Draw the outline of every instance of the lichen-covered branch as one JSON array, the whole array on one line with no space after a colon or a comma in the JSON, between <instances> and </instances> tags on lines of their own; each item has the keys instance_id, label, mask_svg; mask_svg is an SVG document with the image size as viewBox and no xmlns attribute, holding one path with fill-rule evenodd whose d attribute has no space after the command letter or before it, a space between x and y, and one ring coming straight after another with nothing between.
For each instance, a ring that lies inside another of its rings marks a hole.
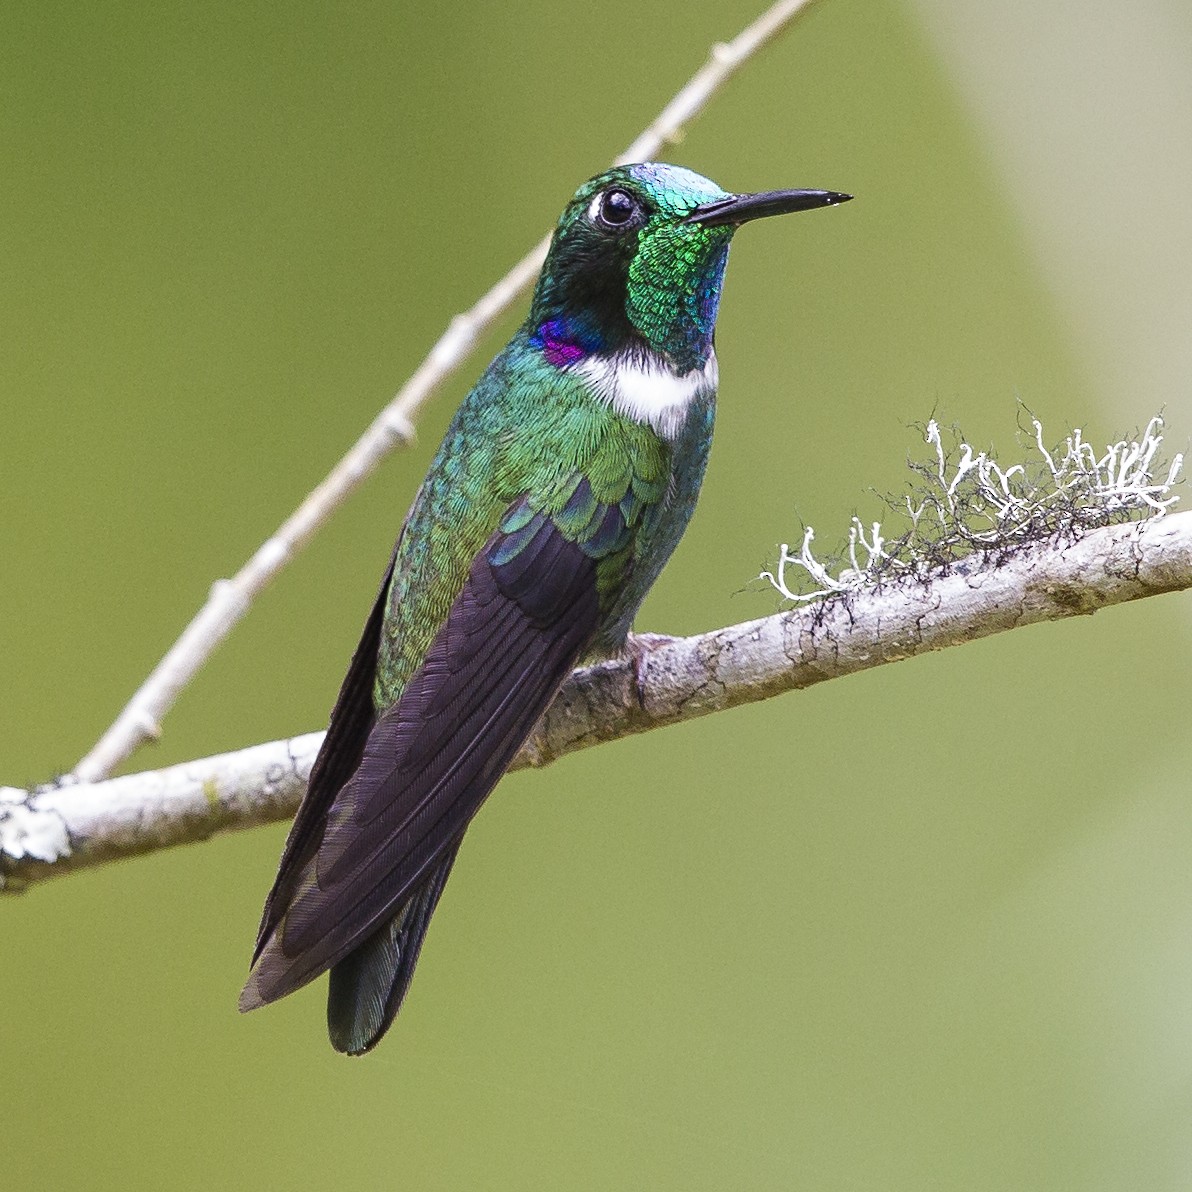
<instances>
[{"instance_id":1,"label":"lichen-covered branch","mask_svg":"<svg viewBox=\"0 0 1192 1192\"><path fill-rule=\"evenodd\" d=\"M95 745L75 766L74 778L91 783L107 776L143 743L160 736L160 722L204 662L246 614L253 602L390 453L414 439L413 419L429 399L471 355L481 339L532 283L541 268L550 238L541 241L467 311L455 317L410 378L330 473L231 579L221 579L212 586L206 602ZM670 101L656 120L635 140L618 162L647 160L681 136L683 126L700 114L709 101L737 71L813 4L815 0L777 0L730 42L714 45L709 60Z\"/></svg>"},{"instance_id":2,"label":"lichen-covered branch","mask_svg":"<svg viewBox=\"0 0 1192 1192\"><path fill-rule=\"evenodd\" d=\"M1192 511L1086 531L1075 538L1053 539L1026 546L1007 556L972 555L937 574L889 579L804 607L687 638L638 638L629 656L574 672L514 765L543 765L578 749L693 718L1028 624L1092 613L1105 606L1192 587ZM0 878L10 890L58 874L287 817L297 806L322 735L314 733L177 766L91 784L68 785L32 792L0 787Z\"/></svg>"},{"instance_id":3,"label":"lichen-covered branch","mask_svg":"<svg viewBox=\"0 0 1192 1192\"><path fill-rule=\"evenodd\" d=\"M1030 543L1079 537L1095 528L1142 518L1162 516L1177 504L1184 456L1179 452L1167 462L1162 455L1164 418L1156 414L1141 431L1095 450L1080 428L1074 429L1063 442L1049 449L1045 444L1042 424L1032 416L1027 452L1015 463L1002 465L989 450L977 450L954 430L950 448L935 418L922 429L934 458L909 464L919 483L898 499L886 498L895 523L875 521L868 526L854 515L837 575L813 553L814 529L807 526L798 553L783 543L774 570L760 573L784 598L796 603L857 591L889 577L926 578L978 553L1001 560Z\"/></svg>"}]
</instances>

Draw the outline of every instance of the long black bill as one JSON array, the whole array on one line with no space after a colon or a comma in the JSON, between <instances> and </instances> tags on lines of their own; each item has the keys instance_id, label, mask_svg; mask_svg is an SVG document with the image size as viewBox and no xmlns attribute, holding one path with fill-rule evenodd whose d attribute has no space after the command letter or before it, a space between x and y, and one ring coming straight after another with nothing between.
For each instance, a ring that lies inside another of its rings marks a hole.
<instances>
[{"instance_id":1,"label":"long black bill","mask_svg":"<svg viewBox=\"0 0 1192 1192\"><path fill-rule=\"evenodd\" d=\"M738 195L697 207L683 222L698 223L706 227L737 225L758 218L834 205L848 201L854 196L844 193L821 190L780 190L750 194Z\"/></svg>"}]
</instances>

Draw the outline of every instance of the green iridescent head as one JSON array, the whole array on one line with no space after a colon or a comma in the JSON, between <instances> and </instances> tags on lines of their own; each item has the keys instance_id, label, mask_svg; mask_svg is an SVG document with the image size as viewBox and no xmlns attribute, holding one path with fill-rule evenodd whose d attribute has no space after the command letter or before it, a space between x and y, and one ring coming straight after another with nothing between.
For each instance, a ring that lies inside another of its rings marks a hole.
<instances>
[{"instance_id":1,"label":"green iridescent head","mask_svg":"<svg viewBox=\"0 0 1192 1192\"><path fill-rule=\"evenodd\" d=\"M701 366L709 356L730 239L739 224L757 217L837 203L850 197L829 191L780 191L736 196L688 169L660 163L642 163L613 168L582 185L561 215L534 298L530 319L536 339L560 365L593 352L609 353L639 346L665 355L679 372Z\"/></svg>"}]
</instances>

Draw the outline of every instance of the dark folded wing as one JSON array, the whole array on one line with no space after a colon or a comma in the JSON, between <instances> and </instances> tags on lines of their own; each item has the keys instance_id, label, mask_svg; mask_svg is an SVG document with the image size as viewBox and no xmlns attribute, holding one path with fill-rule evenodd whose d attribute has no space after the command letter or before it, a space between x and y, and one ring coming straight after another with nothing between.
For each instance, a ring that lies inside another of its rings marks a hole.
<instances>
[{"instance_id":1,"label":"dark folded wing","mask_svg":"<svg viewBox=\"0 0 1192 1192\"><path fill-rule=\"evenodd\" d=\"M327 732L311 772L307 790L287 838L274 884L266 900L253 957L254 963L283 914L303 870L315 854L323 837L324 821L336 795L357 769L375 719L373 696L375 673L388 589L394 566L392 558L340 690Z\"/></svg>"},{"instance_id":2,"label":"dark folded wing","mask_svg":"<svg viewBox=\"0 0 1192 1192\"><path fill-rule=\"evenodd\" d=\"M543 514L520 519L515 533L496 532L474 561L464 585L418 671L408 682L397 704L379 717L369 733L358 767L327 809L317 849L302 841L286 849L300 869L279 875L276 890L286 895L271 908L276 920L263 944L241 1004L246 1008L284 996L339 961L387 922L457 840L532 728L595 631L599 613L595 561Z\"/></svg>"}]
</instances>

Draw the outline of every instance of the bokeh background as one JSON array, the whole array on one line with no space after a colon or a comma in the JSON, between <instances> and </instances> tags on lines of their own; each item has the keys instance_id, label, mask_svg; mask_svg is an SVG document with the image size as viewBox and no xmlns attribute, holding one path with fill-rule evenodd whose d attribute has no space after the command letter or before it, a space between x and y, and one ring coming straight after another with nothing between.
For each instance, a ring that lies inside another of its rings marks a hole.
<instances>
[{"instance_id":1,"label":"bokeh background","mask_svg":"<svg viewBox=\"0 0 1192 1192\"><path fill-rule=\"evenodd\" d=\"M377 1054L354 1063L331 1054L317 988L247 1018L234 1005L285 828L258 830L47 885L0 904L0 1167L10 1188L803 1189L1187 1189L1192 1178L1192 706L1190 597L1174 596L1016 633L597 750L506 780L475 823L435 921L406 1010ZM220 576L232 572L338 458L446 324L549 226L575 186L624 147L707 52L757 11L724 2L488 5L96 1L83 7L8 0L0 8L0 536L0 782L31 783L70 767L105 726ZM735 245L720 326L722 413L704 500L686 540L643 611L640 628L685 633L771 612L776 599L750 580L807 519L829 540L903 480L915 422L936 412L1011 454L1021 399L1060 437L1073 424L1104 442L1166 408L1174 451L1192 434L1192 11L1183 0L827 1L735 82L668 156L739 190L810 184L854 191L849 207L748 228ZM138 768L196 757L322 726L406 506L468 377L460 378L421 419L419 447L389 463L261 602L188 691Z\"/></svg>"}]
</instances>

